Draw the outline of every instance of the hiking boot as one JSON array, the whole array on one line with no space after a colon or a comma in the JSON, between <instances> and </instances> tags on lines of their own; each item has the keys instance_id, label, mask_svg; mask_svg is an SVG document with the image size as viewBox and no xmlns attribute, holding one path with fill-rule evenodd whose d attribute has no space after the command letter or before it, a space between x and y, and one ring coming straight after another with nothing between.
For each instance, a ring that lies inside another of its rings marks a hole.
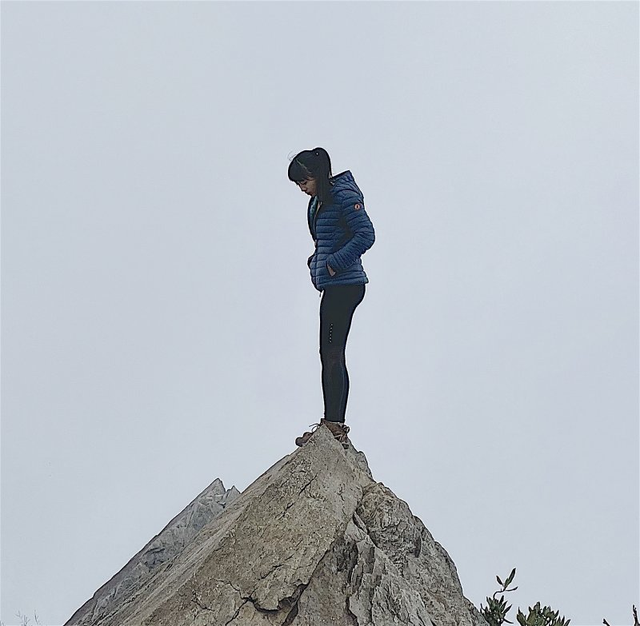
<instances>
[{"instance_id":1,"label":"hiking boot","mask_svg":"<svg viewBox=\"0 0 640 626\"><path fill-rule=\"evenodd\" d=\"M321 424L325 425L331 432L336 440L337 440L342 444L344 448L348 448L350 443L347 435L350 430L349 426L348 426L342 422L329 421L325 419L321 419Z\"/></svg>"},{"instance_id":2,"label":"hiking boot","mask_svg":"<svg viewBox=\"0 0 640 626\"><path fill-rule=\"evenodd\" d=\"M297 446L302 446L306 444L312 435L315 431L321 424L317 423L309 426L313 428L311 432L308 431L304 432L302 436L296 438L295 442Z\"/></svg>"},{"instance_id":3,"label":"hiking boot","mask_svg":"<svg viewBox=\"0 0 640 626\"><path fill-rule=\"evenodd\" d=\"M306 444L318 427L325 425L337 440L342 444L344 448L348 448L349 442L347 435L350 429L345 423L328 421L323 418L320 423L313 424L311 432L307 431L301 436L296 438L295 442L297 446L302 446Z\"/></svg>"}]
</instances>

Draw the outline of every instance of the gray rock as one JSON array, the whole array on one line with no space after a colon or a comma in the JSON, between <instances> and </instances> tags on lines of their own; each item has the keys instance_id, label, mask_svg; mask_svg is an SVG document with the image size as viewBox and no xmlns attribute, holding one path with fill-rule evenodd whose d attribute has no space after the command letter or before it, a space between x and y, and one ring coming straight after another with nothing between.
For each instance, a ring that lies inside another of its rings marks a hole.
<instances>
[{"instance_id":1,"label":"gray rock","mask_svg":"<svg viewBox=\"0 0 640 626\"><path fill-rule=\"evenodd\" d=\"M366 626L487 626L477 609L464 597L453 561L409 508L384 485L374 481L363 453L342 446L321 426L305 446L280 460L239 495L224 491L228 505L207 519L194 502L125 567L134 583L118 594L111 591L119 573L70 619L65 626L259 626L305 626L309 625ZM178 523L189 509L190 525ZM223 489L221 482L207 509Z\"/></svg>"},{"instance_id":2,"label":"gray rock","mask_svg":"<svg viewBox=\"0 0 640 626\"><path fill-rule=\"evenodd\" d=\"M138 590L153 573L155 569L174 558L198 533L208 523L240 495L239 491L234 487L226 491L221 480L217 478L143 548L114 576L106 583L73 615L67 623L85 626L102 623L102 619Z\"/></svg>"}]
</instances>

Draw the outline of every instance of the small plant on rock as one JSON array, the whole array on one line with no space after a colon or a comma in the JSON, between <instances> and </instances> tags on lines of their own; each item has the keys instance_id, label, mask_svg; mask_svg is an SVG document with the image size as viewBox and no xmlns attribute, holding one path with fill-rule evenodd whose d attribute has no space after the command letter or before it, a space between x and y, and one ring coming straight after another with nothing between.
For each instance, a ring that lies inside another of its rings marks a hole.
<instances>
[{"instance_id":1,"label":"small plant on rock","mask_svg":"<svg viewBox=\"0 0 640 626\"><path fill-rule=\"evenodd\" d=\"M571 620L559 616L559 611L554 611L548 606L542 607L538 601L533 607L529 607L529 612L526 616L518 609L517 620L520 626L568 626Z\"/></svg>"},{"instance_id":2,"label":"small plant on rock","mask_svg":"<svg viewBox=\"0 0 640 626\"><path fill-rule=\"evenodd\" d=\"M19 611L16 615L20 621L19 626L31 626L31 618L25 615L20 612ZM33 626L39 626L40 624L38 616L34 610L34 621ZM4 622L0 621L0 626L5 626Z\"/></svg>"},{"instance_id":3,"label":"small plant on rock","mask_svg":"<svg viewBox=\"0 0 640 626\"><path fill-rule=\"evenodd\" d=\"M638 618L638 616L637 609L635 605L633 605L632 609L634 621L634 626L640 626L640 622ZM606 626L610 626L607 620L603 618L603 624Z\"/></svg>"},{"instance_id":4,"label":"small plant on rock","mask_svg":"<svg viewBox=\"0 0 640 626\"><path fill-rule=\"evenodd\" d=\"M481 605L481 612L489 626L501 626L503 623L512 624L506 617L512 606L507 604L504 594L510 592L515 591L517 587L510 589L508 588L515 576L516 568L514 568L504 583L499 576L496 576L497 582L502 587L491 596L486 598L487 604L486 608ZM502 594L499 598L497 594Z\"/></svg>"},{"instance_id":5,"label":"small plant on rock","mask_svg":"<svg viewBox=\"0 0 640 626\"><path fill-rule=\"evenodd\" d=\"M502 626L503 623L512 624L506 617L512 606L507 604L504 594L510 592L515 591L518 587L508 588L515 578L516 568L514 568L504 583L498 575L496 579L501 588L491 596L486 598L487 607L480 607L482 615L490 626ZM519 626L569 626L570 620L560 616L558 611L554 611L549 606L541 607L539 601L534 607L530 607L527 616L518 608L517 619Z\"/></svg>"}]
</instances>

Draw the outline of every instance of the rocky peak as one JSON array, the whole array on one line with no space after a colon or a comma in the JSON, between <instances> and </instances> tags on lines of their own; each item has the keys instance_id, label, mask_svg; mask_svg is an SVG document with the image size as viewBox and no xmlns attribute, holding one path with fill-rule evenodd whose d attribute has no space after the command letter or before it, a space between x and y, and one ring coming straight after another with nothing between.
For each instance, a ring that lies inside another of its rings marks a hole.
<instances>
[{"instance_id":1,"label":"rocky peak","mask_svg":"<svg viewBox=\"0 0 640 626\"><path fill-rule=\"evenodd\" d=\"M331 624L349 626L389 626L394 625L439 626L487 626L477 610L464 596L453 561L404 502L371 476L364 454L350 447L347 451L321 426L307 444L276 463L241 494L216 480L71 617L65 626L107 626L258 625L299 626Z\"/></svg>"}]
</instances>

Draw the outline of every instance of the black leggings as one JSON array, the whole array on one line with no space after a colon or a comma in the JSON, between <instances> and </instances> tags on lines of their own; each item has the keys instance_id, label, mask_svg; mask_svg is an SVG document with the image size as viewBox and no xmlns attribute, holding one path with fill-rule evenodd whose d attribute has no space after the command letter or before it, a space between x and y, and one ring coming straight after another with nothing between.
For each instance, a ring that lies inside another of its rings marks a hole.
<instances>
[{"instance_id":1,"label":"black leggings","mask_svg":"<svg viewBox=\"0 0 640 626\"><path fill-rule=\"evenodd\" d=\"M345 352L347 339L355 309L365 296L365 284L357 285L336 285L325 287L320 306L320 354L322 365L322 384L324 403L324 416L327 421L344 422L349 388L349 380L346 364Z\"/></svg>"}]
</instances>

